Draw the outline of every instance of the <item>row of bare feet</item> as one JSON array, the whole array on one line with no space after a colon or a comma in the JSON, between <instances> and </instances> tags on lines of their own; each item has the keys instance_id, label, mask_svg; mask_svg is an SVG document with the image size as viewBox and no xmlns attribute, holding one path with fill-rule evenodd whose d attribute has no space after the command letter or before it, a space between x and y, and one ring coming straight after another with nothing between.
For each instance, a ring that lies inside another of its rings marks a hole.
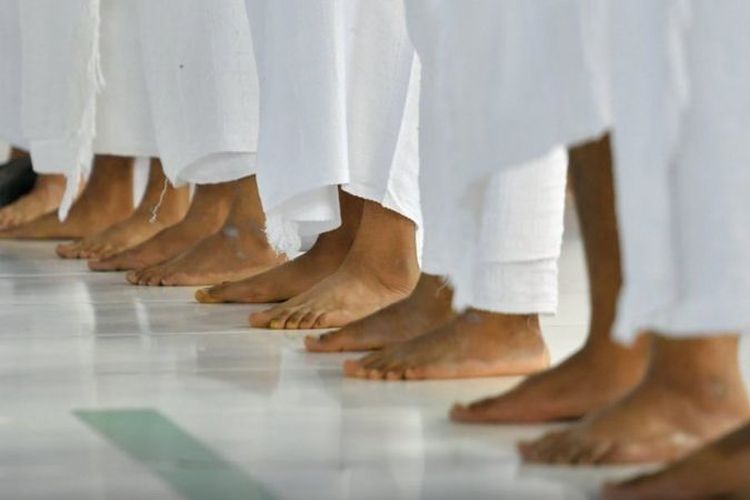
<instances>
[{"instance_id":1,"label":"row of bare feet","mask_svg":"<svg viewBox=\"0 0 750 500\"><path fill-rule=\"evenodd\" d=\"M199 302L282 303L251 317L252 325L279 329L344 328L305 340L306 349L315 352L374 351L360 359L345 362L345 375L376 380L405 380L534 374L508 393L451 409L452 419L467 423L541 422L582 419L570 428L519 446L524 459L530 462L581 464L653 462L687 458L661 473L613 486L606 491L611 498L665 498L679 490L709 494L739 491L750 467L747 427L690 456L700 446L739 426L750 417L750 409L732 356L736 356L736 339L693 341L644 340L629 350L608 340L619 280L615 216L607 217L611 193L595 189L596 175L574 179L582 226L599 237L586 241L594 312L588 342L579 352L552 369L537 315L500 315L472 309L458 313L451 308L452 292L439 276L418 275L412 223L394 213L341 193L343 226L321 236L310 251L286 263L271 250L264 237L264 221L253 179L198 187L190 204L187 189L168 187L158 162L154 162L143 201L133 210L132 193L132 162L124 158L100 157L89 181L64 223L52 212L59 203L64 180L46 177L19 203L0 213L1 237L78 239L58 247L60 257L89 259L89 266L96 271L126 270L129 282L141 285L218 285L196 292ZM597 160L579 154L581 163Z\"/></svg>"}]
</instances>

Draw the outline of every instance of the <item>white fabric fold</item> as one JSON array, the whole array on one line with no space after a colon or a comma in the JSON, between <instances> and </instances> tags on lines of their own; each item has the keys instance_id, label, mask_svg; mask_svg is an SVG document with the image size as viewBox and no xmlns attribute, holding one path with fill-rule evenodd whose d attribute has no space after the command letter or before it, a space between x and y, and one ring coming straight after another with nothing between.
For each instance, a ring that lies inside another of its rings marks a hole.
<instances>
[{"instance_id":1,"label":"white fabric fold","mask_svg":"<svg viewBox=\"0 0 750 500\"><path fill-rule=\"evenodd\" d=\"M96 126L96 97L103 84L99 55L99 0L70 0L63 2L52 0L24 0L20 5L23 62L22 121L24 136L28 138L35 168L41 173L64 173L68 180L66 191L60 210L61 219L65 217L79 189L81 180L89 171ZM44 154L36 153L40 148L44 149Z\"/></svg>"},{"instance_id":2,"label":"white fabric fold","mask_svg":"<svg viewBox=\"0 0 750 500\"><path fill-rule=\"evenodd\" d=\"M454 306L459 310L469 306L493 312L513 314L530 313L555 313L557 306L557 264L562 242L567 170L567 154L563 148L557 148L546 155L531 162L489 174L473 191L471 208L464 209L464 220L477 228L476 234L466 230L461 237L474 239L446 242L426 234L423 267L425 272L447 276L455 289ZM456 200L444 200L444 216L455 218L460 209ZM425 221L433 221L434 212L425 210ZM423 182L429 182L429 171L425 165ZM461 172L457 170L454 175L460 176Z\"/></svg>"},{"instance_id":3,"label":"white fabric fold","mask_svg":"<svg viewBox=\"0 0 750 500\"><path fill-rule=\"evenodd\" d=\"M258 149L259 189L268 217L268 231L271 242L280 252L291 253L302 238L335 228L339 224L337 186L388 207L419 223L417 135L417 90L414 51L407 36L401 0L248 0L247 5L261 85L261 132Z\"/></svg>"},{"instance_id":4,"label":"white fabric fold","mask_svg":"<svg viewBox=\"0 0 750 500\"><path fill-rule=\"evenodd\" d=\"M128 156L161 156L168 176L176 184L188 182L213 183L238 179L254 173L258 120L258 84L243 0L228 1L215 5L197 1L162 0L131 2L108 0L32 0L21 2L21 17L23 40L23 129L30 140L33 162L39 172L64 173L69 181L59 215L64 219L83 179L88 175L92 154ZM102 74L107 84L102 88Z\"/></svg>"},{"instance_id":5,"label":"white fabric fold","mask_svg":"<svg viewBox=\"0 0 750 500\"><path fill-rule=\"evenodd\" d=\"M233 181L255 173L255 155L257 148L258 129L259 85L244 0L209 2L202 0L138 0L137 7L145 73L149 90L151 110L161 159L167 176L175 184L193 183L202 184Z\"/></svg>"},{"instance_id":6,"label":"white fabric fold","mask_svg":"<svg viewBox=\"0 0 750 500\"><path fill-rule=\"evenodd\" d=\"M604 132L610 121L609 102L607 98L605 50L589 43L599 31L602 12L596 2L584 0L525 0L456 2L451 0L411 0L406 2L408 29L422 63L422 81L420 117L421 193L425 234L425 265L449 273L451 281L458 289L458 304L471 302L460 294L471 294L471 281L476 273L474 265L482 256L477 249L481 228L480 214L488 180L493 172L524 168L560 145L569 145L590 139ZM547 243L559 237L558 231L526 240L495 240L482 248L497 248L507 256L528 254L533 259L553 258L559 247ZM534 240L544 249L556 249L546 255L532 245ZM438 256L429 248L440 249Z\"/></svg>"},{"instance_id":7,"label":"white fabric fold","mask_svg":"<svg viewBox=\"0 0 750 500\"><path fill-rule=\"evenodd\" d=\"M616 338L629 343L644 329L681 337L748 331L750 324L750 127L750 33L747 29L750 5L741 0L729 0L720 2L676 0L660 2L638 0L611 4L612 91L616 123L615 144L617 193L624 266L624 288L619 305Z\"/></svg>"},{"instance_id":8,"label":"white fabric fold","mask_svg":"<svg viewBox=\"0 0 750 500\"><path fill-rule=\"evenodd\" d=\"M0 0L0 62L0 140L6 143L20 147L26 147L26 141L23 135L21 120L21 86L22 78L19 0Z\"/></svg>"}]
</instances>

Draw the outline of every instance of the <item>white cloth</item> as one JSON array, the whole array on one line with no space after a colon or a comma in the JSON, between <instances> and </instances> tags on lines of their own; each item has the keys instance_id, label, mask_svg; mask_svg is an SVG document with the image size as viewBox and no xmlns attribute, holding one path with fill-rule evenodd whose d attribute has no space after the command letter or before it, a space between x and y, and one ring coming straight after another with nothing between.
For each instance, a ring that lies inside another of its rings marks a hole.
<instances>
[{"instance_id":1,"label":"white cloth","mask_svg":"<svg viewBox=\"0 0 750 500\"><path fill-rule=\"evenodd\" d=\"M460 261L451 261L444 246L434 245L435 240L426 235L422 269L431 274L450 275L455 289L454 305L458 310L468 306L492 312L511 314L540 313L555 313L557 309L557 263L560 253L562 240L567 166L567 155L564 148L557 148L545 156L521 166L502 170L487 176L486 184L479 185L473 195L477 201L471 214L473 224L479 228L478 240L467 246L473 252L463 256Z\"/></svg>"},{"instance_id":2,"label":"white cloth","mask_svg":"<svg viewBox=\"0 0 750 500\"><path fill-rule=\"evenodd\" d=\"M625 284L619 305L616 333L619 340L630 341L641 331L650 329L666 335L685 336L747 331L750 326L750 142L750 32L746 27L750 16L750 4L743 0L675 0L667 1L633 0L611 3L612 92L614 105L616 176Z\"/></svg>"},{"instance_id":3,"label":"white cloth","mask_svg":"<svg viewBox=\"0 0 750 500\"><path fill-rule=\"evenodd\" d=\"M173 182L222 182L252 175L257 138L257 79L252 62L252 51L243 0L233 0L210 6L200 2L169 0L122 2L111 0L30 0L22 2L24 131L30 139L33 163L40 172L64 173L69 180L60 213L64 219L82 180L87 175L92 154L109 154L123 156L161 156L165 171Z\"/></svg>"},{"instance_id":4,"label":"white cloth","mask_svg":"<svg viewBox=\"0 0 750 500\"><path fill-rule=\"evenodd\" d=\"M255 153L257 149L258 129L259 85L244 0L209 2L202 0L138 0L137 5L146 77L150 94L151 111L161 158L167 176L176 184L191 183L202 184L232 181L255 173Z\"/></svg>"},{"instance_id":5,"label":"white cloth","mask_svg":"<svg viewBox=\"0 0 750 500\"><path fill-rule=\"evenodd\" d=\"M339 224L337 185L353 194L376 202L405 216L419 224L417 131L418 83L414 52L407 35L402 0L247 0L261 85L261 132L258 149L259 189L267 215L269 239L278 250L291 253L298 248L302 237L332 229Z\"/></svg>"},{"instance_id":6,"label":"white cloth","mask_svg":"<svg viewBox=\"0 0 750 500\"><path fill-rule=\"evenodd\" d=\"M21 122L21 80L22 76L21 55L21 39L19 9L18 0L0 0L0 139L4 142L20 147L26 147L26 142L23 136Z\"/></svg>"},{"instance_id":7,"label":"white cloth","mask_svg":"<svg viewBox=\"0 0 750 500\"><path fill-rule=\"evenodd\" d=\"M60 211L61 217L65 217L79 189L81 179L90 169L96 125L96 96L103 83L99 61L99 0L72 0L64 2L53 0L25 0L20 3L23 71L22 78L22 120L24 136L28 138L35 168L42 173L64 173L68 180Z\"/></svg>"},{"instance_id":8,"label":"white cloth","mask_svg":"<svg viewBox=\"0 0 750 500\"><path fill-rule=\"evenodd\" d=\"M471 295L464 296L464 286L453 294L458 305L466 304L479 309L510 314L539 313L557 313L558 295L558 262L562 243L567 173L567 151L563 148L557 148L543 157L517 168L504 170L493 174L485 191L482 207L479 239Z\"/></svg>"},{"instance_id":9,"label":"white cloth","mask_svg":"<svg viewBox=\"0 0 750 500\"><path fill-rule=\"evenodd\" d=\"M409 31L422 63L421 107L420 111L421 197L424 216L425 248L440 248L440 256L435 268L449 271L449 279L461 289L472 289L462 284L473 275L471 255L476 255L480 232L481 194L491 172L519 168L550 152L553 148L586 140L603 132L609 122L604 50L588 43L596 32L599 10L586 8L587 0L523 0L458 2L451 0L407 0L406 5Z\"/></svg>"}]
</instances>

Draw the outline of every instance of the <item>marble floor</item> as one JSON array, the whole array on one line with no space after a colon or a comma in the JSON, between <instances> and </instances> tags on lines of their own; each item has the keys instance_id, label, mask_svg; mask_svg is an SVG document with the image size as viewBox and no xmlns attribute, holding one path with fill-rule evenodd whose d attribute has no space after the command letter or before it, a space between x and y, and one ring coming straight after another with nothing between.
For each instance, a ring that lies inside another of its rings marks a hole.
<instances>
[{"instance_id":1,"label":"marble floor","mask_svg":"<svg viewBox=\"0 0 750 500\"><path fill-rule=\"evenodd\" d=\"M545 426L471 426L450 424L446 416L450 404L504 391L518 379L393 383L342 379L339 368L346 355L312 355L301 349L304 332L284 333L248 329L246 320L252 306L197 305L192 299L193 289L141 288L128 285L121 274L87 273L84 263L57 260L50 243L0 242L0 499L297 499L565 499L592 498L603 479L633 473L628 469L562 469L520 466L514 452L514 441L544 432ZM545 331L556 360L578 347L585 333L588 308L580 243L572 230L565 241L561 275L560 315L545 319Z\"/></svg>"}]
</instances>

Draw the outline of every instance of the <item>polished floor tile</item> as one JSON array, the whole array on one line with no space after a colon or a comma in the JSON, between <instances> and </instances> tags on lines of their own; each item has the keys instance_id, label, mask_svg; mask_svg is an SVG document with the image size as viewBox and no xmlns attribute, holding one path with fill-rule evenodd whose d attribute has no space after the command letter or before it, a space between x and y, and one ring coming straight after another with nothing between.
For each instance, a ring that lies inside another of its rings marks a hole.
<instances>
[{"instance_id":1,"label":"polished floor tile","mask_svg":"<svg viewBox=\"0 0 750 500\"><path fill-rule=\"evenodd\" d=\"M450 404L504 391L519 379L398 383L382 383L341 378L340 367L346 355L311 355L302 350L303 332L272 332L247 328L247 317L254 307L197 305L192 299L193 289L135 287L125 284L122 274L91 274L81 262L61 261L54 256L54 244L0 242L0 499L208 499L263 498L323 500L354 499L574 499L590 497L604 478L631 472L623 469L577 470L520 467L513 448L516 440L536 436L549 426L463 426L450 424L446 416ZM580 244L572 230L562 258L560 315L545 319L545 332L556 360L578 347L585 334L588 307Z\"/></svg>"}]
</instances>

